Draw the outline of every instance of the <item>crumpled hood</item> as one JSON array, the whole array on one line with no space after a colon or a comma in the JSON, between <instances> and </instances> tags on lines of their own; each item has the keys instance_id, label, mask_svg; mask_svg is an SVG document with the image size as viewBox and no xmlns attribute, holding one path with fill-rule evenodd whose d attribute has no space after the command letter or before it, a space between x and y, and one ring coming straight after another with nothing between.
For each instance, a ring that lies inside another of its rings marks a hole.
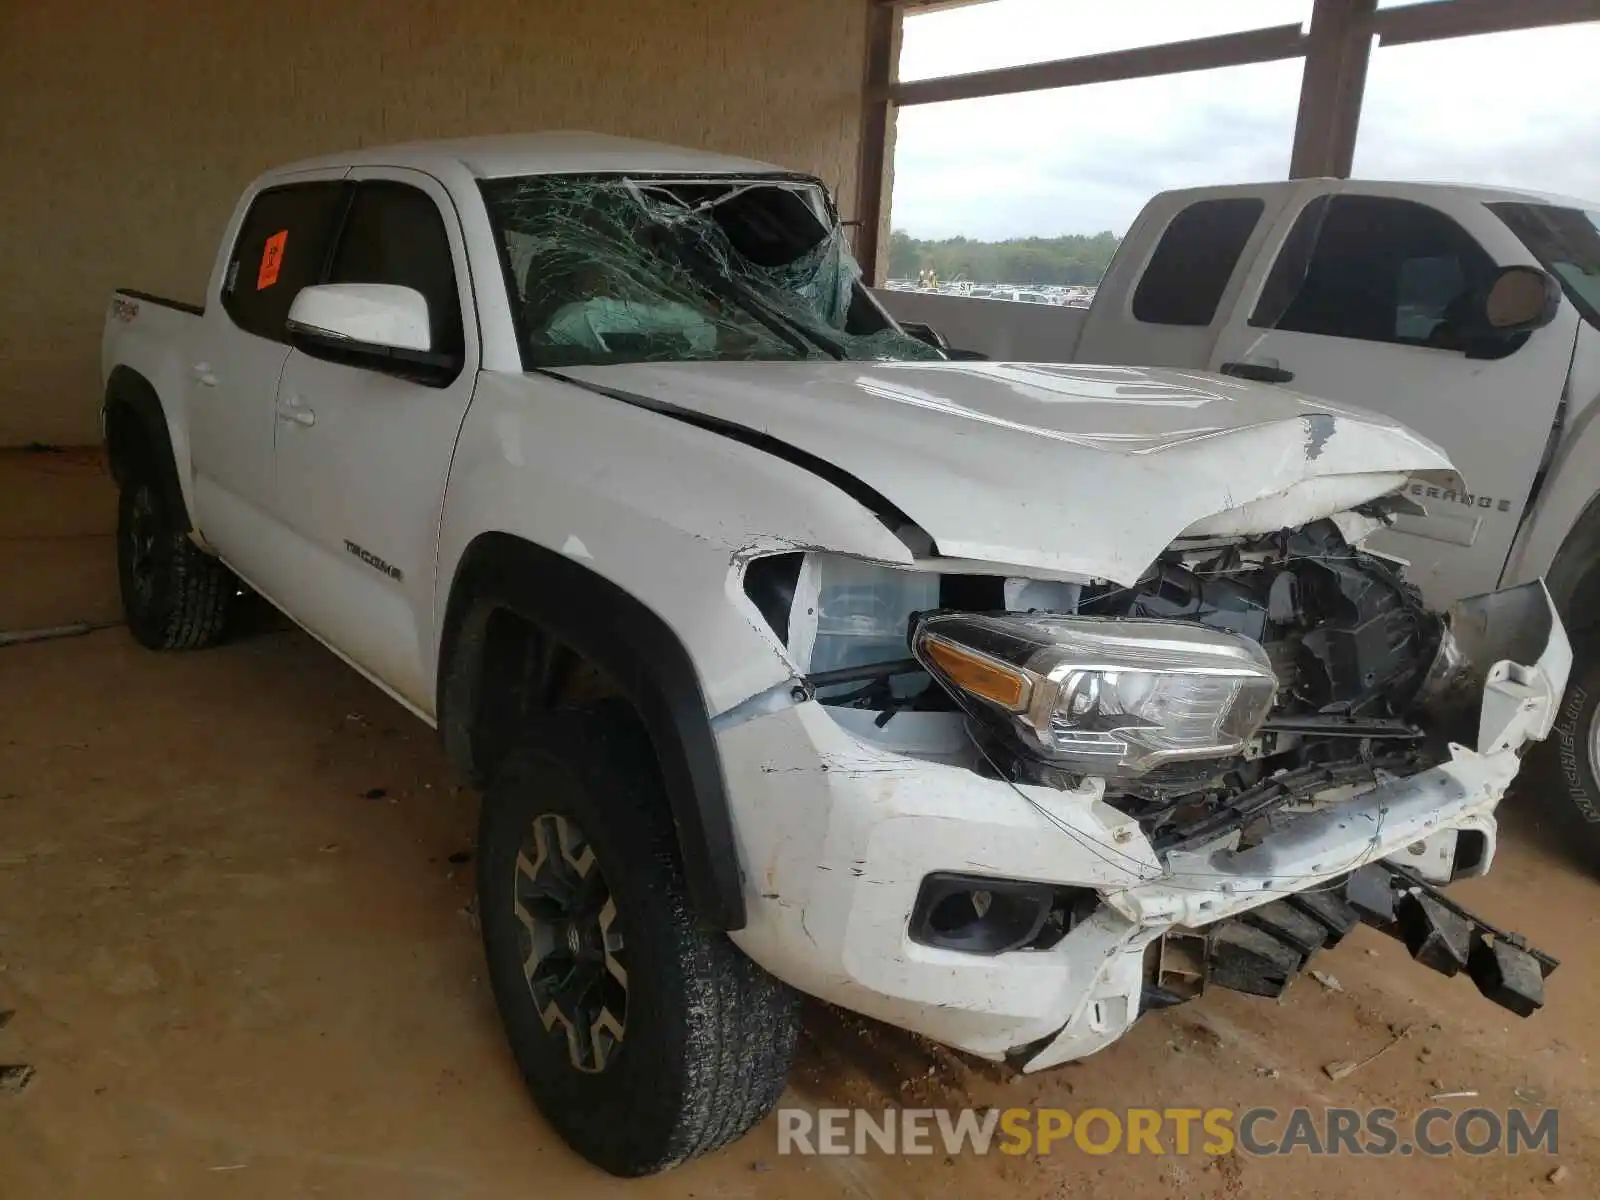
<instances>
[{"instance_id":1,"label":"crumpled hood","mask_svg":"<svg viewBox=\"0 0 1600 1200\"><path fill-rule=\"evenodd\" d=\"M559 374L757 431L833 464L877 490L927 532L941 555L1131 582L1180 534L1260 533L1303 524L1394 490L1408 473L1451 468L1440 448L1385 416L1264 385L1205 373L1153 368L979 362L789 363L709 362L566 368Z\"/></svg>"}]
</instances>

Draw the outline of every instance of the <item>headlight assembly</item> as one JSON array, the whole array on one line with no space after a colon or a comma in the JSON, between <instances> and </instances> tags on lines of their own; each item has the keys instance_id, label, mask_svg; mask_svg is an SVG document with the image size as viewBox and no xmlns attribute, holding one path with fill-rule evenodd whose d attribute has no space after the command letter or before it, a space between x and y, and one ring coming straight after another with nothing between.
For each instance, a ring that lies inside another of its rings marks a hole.
<instances>
[{"instance_id":1,"label":"headlight assembly","mask_svg":"<svg viewBox=\"0 0 1600 1200\"><path fill-rule=\"evenodd\" d=\"M1116 778L1136 777L1166 763L1223 757L1240 752L1268 715L1278 682L1264 650L1255 642L1226 632L1175 622L1084 617L939 613L918 620L910 640L915 657L970 712L1012 734L1030 756L1072 772Z\"/></svg>"}]
</instances>

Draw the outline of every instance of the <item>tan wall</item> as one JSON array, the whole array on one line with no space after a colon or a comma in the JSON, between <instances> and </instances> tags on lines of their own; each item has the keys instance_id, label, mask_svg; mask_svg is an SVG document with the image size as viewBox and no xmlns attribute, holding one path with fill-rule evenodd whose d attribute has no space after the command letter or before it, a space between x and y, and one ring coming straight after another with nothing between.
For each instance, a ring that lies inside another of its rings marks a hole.
<instances>
[{"instance_id":1,"label":"tan wall","mask_svg":"<svg viewBox=\"0 0 1600 1200\"><path fill-rule=\"evenodd\" d=\"M216 242L240 188L262 168L304 156L405 139L555 128L583 128L750 155L816 173L839 190L842 213L853 215L867 0L317 0L210 0L150 0L92 5L80 0L0 0L0 446L34 440L73 444L97 439L99 333L108 290L125 285L199 301Z\"/></svg>"}]
</instances>

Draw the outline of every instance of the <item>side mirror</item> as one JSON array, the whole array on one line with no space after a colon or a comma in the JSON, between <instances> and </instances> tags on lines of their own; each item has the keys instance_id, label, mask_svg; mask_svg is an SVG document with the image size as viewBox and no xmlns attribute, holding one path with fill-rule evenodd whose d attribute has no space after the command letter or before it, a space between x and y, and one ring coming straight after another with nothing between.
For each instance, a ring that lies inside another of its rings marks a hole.
<instances>
[{"instance_id":1,"label":"side mirror","mask_svg":"<svg viewBox=\"0 0 1600 1200\"><path fill-rule=\"evenodd\" d=\"M1529 266L1508 266L1500 271L1485 297L1484 318L1488 329L1497 335L1506 336L1532 331L1552 323L1563 299L1560 283L1546 271Z\"/></svg>"},{"instance_id":2,"label":"side mirror","mask_svg":"<svg viewBox=\"0 0 1600 1200\"><path fill-rule=\"evenodd\" d=\"M355 367L387 372L441 387L455 377L462 366L458 356L433 353L427 301L419 291L398 285L345 283L306 286L293 298L285 327L291 345L309 355Z\"/></svg>"}]
</instances>

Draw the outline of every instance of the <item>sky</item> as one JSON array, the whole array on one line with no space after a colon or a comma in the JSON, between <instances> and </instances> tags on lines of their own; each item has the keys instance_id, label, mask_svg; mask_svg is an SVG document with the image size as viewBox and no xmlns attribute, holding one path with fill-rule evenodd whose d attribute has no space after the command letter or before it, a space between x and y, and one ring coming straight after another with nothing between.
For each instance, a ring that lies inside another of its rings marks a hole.
<instances>
[{"instance_id":1,"label":"sky","mask_svg":"<svg viewBox=\"0 0 1600 1200\"><path fill-rule=\"evenodd\" d=\"M1122 235L1148 197L1163 189L1286 177L1303 63L1297 60L903 109L898 113L892 224L918 237L968 236L982 239L1111 231ZM1600 54L1600 21L1579 25L1374 49L1353 170L1358 177L1502 184L1600 199L1600 106L1591 84ZM994 0L969 7L906 17L899 77L911 80L1309 20L1311 0ZM1383 8L1406 0L1379 0Z\"/></svg>"}]
</instances>

